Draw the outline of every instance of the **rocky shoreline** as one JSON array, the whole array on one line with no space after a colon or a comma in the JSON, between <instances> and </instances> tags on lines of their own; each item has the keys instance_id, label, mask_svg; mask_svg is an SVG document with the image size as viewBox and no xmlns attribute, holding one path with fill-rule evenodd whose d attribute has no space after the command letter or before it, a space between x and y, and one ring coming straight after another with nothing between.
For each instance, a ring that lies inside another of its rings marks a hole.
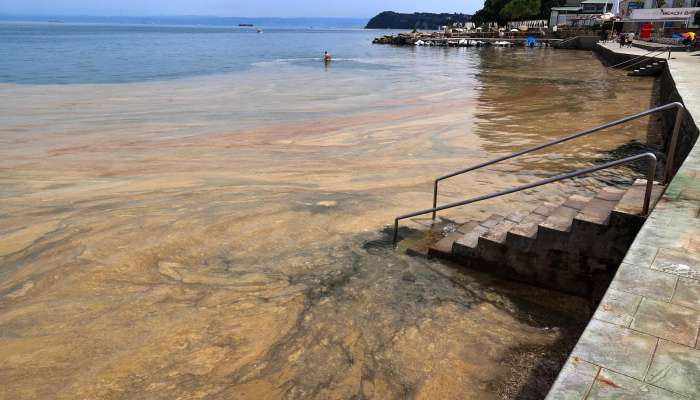
<instances>
[{"instance_id":1,"label":"rocky shoreline","mask_svg":"<svg viewBox=\"0 0 700 400\"><path fill-rule=\"evenodd\" d=\"M532 32L479 32L455 34L436 31L434 32L424 32L400 33L393 35L386 35L374 38L372 44L384 44L400 46L452 46L456 47L481 46L495 45L496 46L508 46L525 45L533 47L543 47L554 46L563 39L549 37L543 32L534 31Z\"/></svg>"}]
</instances>

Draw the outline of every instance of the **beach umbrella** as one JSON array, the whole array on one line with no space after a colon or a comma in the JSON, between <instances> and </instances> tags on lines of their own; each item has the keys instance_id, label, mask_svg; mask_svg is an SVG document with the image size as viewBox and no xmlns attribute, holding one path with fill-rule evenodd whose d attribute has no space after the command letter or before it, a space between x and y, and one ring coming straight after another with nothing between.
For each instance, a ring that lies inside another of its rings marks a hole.
<instances>
[{"instance_id":1,"label":"beach umbrella","mask_svg":"<svg viewBox=\"0 0 700 400\"><path fill-rule=\"evenodd\" d=\"M680 39L683 37L677 34L674 34L670 37L673 39Z\"/></svg>"},{"instance_id":2,"label":"beach umbrella","mask_svg":"<svg viewBox=\"0 0 700 400\"><path fill-rule=\"evenodd\" d=\"M687 31L686 33L682 33L680 36L683 38L689 38L690 35Z\"/></svg>"},{"instance_id":3,"label":"beach umbrella","mask_svg":"<svg viewBox=\"0 0 700 400\"><path fill-rule=\"evenodd\" d=\"M519 32L518 29L511 29L510 32Z\"/></svg>"},{"instance_id":4,"label":"beach umbrella","mask_svg":"<svg viewBox=\"0 0 700 400\"><path fill-rule=\"evenodd\" d=\"M537 43L537 39L533 37L527 37L527 43L528 45L531 44Z\"/></svg>"}]
</instances>

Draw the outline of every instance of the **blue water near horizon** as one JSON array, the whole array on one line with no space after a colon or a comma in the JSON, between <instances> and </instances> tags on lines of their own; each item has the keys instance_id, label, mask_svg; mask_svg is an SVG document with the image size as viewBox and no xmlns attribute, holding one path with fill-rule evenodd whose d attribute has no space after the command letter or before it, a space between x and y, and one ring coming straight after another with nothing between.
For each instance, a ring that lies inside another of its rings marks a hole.
<instances>
[{"instance_id":1,"label":"blue water near horizon","mask_svg":"<svg viewBox=\"0 0 700 400\"><path fill-rule=\"evenodd\" d=\"M324 50L328 50L334 57L333 68L368 70L380 68L392 68L392 64L381 62L396 57L397 49L387 46L371 45L371 39L386 32L349 28L310 28L262 27L263 33L259 34L256 27L156 25L24 22L2 22L0 26L0 82L23 84L97 84L122 83L172 79L243 71L265 63L281 62L291 65L324 68L320 61Z\"/></svg>"}]
</instances>

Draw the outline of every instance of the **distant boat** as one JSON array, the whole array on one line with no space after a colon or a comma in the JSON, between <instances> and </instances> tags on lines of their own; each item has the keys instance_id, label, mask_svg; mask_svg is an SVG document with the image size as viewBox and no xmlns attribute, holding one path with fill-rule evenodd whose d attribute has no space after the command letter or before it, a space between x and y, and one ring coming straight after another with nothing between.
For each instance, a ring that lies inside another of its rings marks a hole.
<instances>
[{"instance_id":1,"label":"distant boat","mask_svg":"<svg viewBox=\"0 0 700 400\"><path fill-rule=\"evenodd\" d=\"M237 25L240 27L252 27L255 25L248 23L241 23Z\"/></svg>"}]
</instances>

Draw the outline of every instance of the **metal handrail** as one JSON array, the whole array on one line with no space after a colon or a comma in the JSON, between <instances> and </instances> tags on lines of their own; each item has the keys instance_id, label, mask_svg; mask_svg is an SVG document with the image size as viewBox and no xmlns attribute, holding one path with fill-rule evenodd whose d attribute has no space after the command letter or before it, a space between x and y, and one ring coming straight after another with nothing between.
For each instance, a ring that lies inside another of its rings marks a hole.
<instances>
[{"instance_id":1,"label":"metal handrail","mask_svg":"<svg viewBox=\"0 0 700 400\"><path fill-rule=\"evenodd\" d=\"M555 46L558 47L566 43L574 40L580 37L578 36L574 36L564 39L557 43L556 44Z\"/></svg>"},{"instance_id":2,"label":"metal handrail","mask_svg":"<svg viewBox=\"0 0 700 400\"><path fill-rule=\"evenodd\" d=\"M620 69L627 70L637 65L642 63L649 62L646 58L656 58L656 56L660 55L666 51L666 50L659 51L661 52L656 51L654 55L646 56L639 56L644 58L633 63L625 66ZM670 47L669 49L669 60L670 58ZM630 61L632 60L627 60Z\"/></svg>"},{"instance_id":3,"label":"metal handrail","mask_svg":"<svg viewBox=\"0 0 700 400\"><path fill-rule=\"evenodd\" d=\"M649 51L648 52L633 58L629 59L617 64L608 67L606 67L611 69L616 68L620 66L639 59L642 58L651 57L653 57L648 55L655 53L659 53L659 55L666 52L667 50L669 53L669 60L670 58L671 47L667 45L667 47L660 49ZM627 68L630 66L627 66L622 69ZM638 62L634 64L631 65L636 65ZM645 60L641 60L643 61L639 61L642 62Z\"/></svg>"},{"instance_id":4,"label":"metal handrail","mask_svg":"<svg viewBox=\"0 0 700 400\"><path fill-rule=\"evenodd\" d=\"M650 114L674 108L677 109L671 142L667 151L666 164L666 169L664 175L664 183L667 183L670 178L677 141L685 108L680 102L674 102L661 106L657 107L629 116L555 140L541 144L504 156L500 157L436 178L434 182L433 204L433 208L437 208L438 186L440 181L444 180L494 164L507 160L548 147L568 141L640 118ZM435 211L432 216L433 221L436 217Z\"/></svg>"},{"instance_id":5,"label":"metal handrail","mask_svg":"<svg viewBox=\"0 0 700 400\"><path fill-rule=\"evenodd\" d=\"M465 200L402 215L395 218L394 225L393 243L396 245L398 238L398 233L399 221L404 219L473 203L541 186L558 181L573 178L615 166L629 163L644 158L649 160L645 195L642 212L644 216L648 215L657 162L656 156L652 153L649 152L613 161L600 165L545 179L532 183L493 193L472 198Z\"/></svg>"}]
</instances>

